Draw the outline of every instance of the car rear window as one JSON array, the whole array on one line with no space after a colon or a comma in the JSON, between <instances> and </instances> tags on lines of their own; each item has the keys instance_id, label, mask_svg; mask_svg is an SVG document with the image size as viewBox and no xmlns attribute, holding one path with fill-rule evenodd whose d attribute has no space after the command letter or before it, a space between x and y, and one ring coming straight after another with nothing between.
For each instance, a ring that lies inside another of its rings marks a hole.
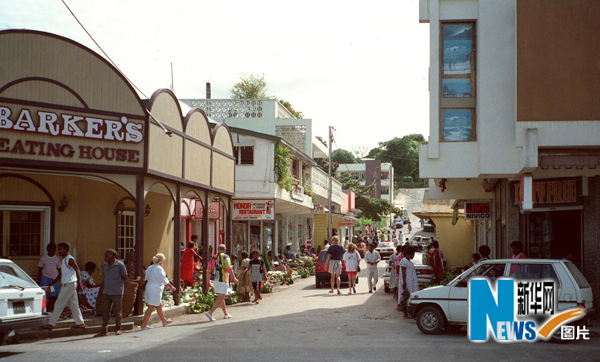
<instances>
[{"instance_id":1,"label":"car rear window","mask_svg":"<svg viewBox=\"0 0 600 362\"><path fill-rule=\"evenodd\" d=\"M565 264L569 270L571 272L577 283L580 288L590 288L590 286L588 282L584 276L579 270L576 265L571 262L565 262Z\"/></svg>"},{"instance_id":2,"label":"car rear window","mask_svg":"<svg viewBox=\"0 0 600 362\"><path fill-rule=\"evenodd\" d=\"M22 287L24 288L37 287L37 284L23 271L17 266L12 264L0 264L0 288L12 286Z\"/></svg>"},{"instance_id":3,"label":"car rear window","mask_svg":"<svg viewBox=\"0 0 600 362\"><path fill-rule=\"evenodd\" d=\"M327 252L321 252L319 256L318 262L324 263L326 260L327 256Z\"/></svg>"},{"instance_id":4,"label":"car rear window","mask_svg":"<svg viewBox=\"0 0 600 362\"><path fill-rule=\"evenodd\" d=\"M393 247L393 244L390 242L382 242L378 244L378 248L385 247Z\"/></svg>"}]
</instances>

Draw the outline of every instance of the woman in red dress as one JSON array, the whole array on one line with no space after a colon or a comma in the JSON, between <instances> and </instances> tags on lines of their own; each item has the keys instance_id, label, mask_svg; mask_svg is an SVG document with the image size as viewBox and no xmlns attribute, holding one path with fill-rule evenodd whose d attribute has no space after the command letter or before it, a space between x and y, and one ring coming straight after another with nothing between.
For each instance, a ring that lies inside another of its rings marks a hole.
<instances>
[{"instance_id":1,"label":"woman in red dress","mask_svg":"<svg viewBox=\"0 0 600 362\"><path fill-rule=\"evenodd\" d=\"M181 280L183 280L185 284L185 287L193 285L195 281L193 278L195 272L195 268L196 262L201 261L201 257L197 255L196 251L194 249L195 244L192 242L187 243L187 247L183 253L181 264Z\"/></svg>"}]
</instances>

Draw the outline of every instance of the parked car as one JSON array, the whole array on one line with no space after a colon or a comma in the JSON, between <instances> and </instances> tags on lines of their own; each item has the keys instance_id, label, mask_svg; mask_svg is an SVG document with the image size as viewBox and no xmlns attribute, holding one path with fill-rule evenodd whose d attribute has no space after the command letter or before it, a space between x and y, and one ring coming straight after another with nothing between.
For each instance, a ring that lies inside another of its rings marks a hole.
<instances>
[{"instance_id":1,"label":"parked car","mask_svg":"<svg viewBox=\"0 0 600 362\"><path fill-rule=\"evenodd\" d=\"M424 222L423 231L430 232L435 232L435 227L433 223L429 220Z\"/></svg>"},{"instance_id":2,"label":"parked car","mask_svg":"<svg viewBox=\"0 0 600 362\"><path fill-rule=\"evenodd\" d=\"M391 256L390 255L394 254L395 248L393 242L380 242L375 249L380 255L382 259L384 258L388 258Z\"/></svg>"},{"instance_id":3,"label":"parked car","mask_svg":"<svg viewBox=\"0 0 600 362\"><path fill-rule=\"evenodd\" d=\"M511 266L518 265L519 272L514 274L522 279L536 279L549 278L557 280L557 307L558 311L580 306L587 308L587 315L575 323L586 323L588 318L594 314L592 289L584 276L572 262L564 260L534 259L499 259L484 261L470 268L446 285L429 288L412 293L408 303L409 314L416 319L418 328L425 334L437 334L444 328L466 325L468 316L467 287L467 280L475 275L493 278L511 275Z\"/></svg>"},{"instance_id":4,"label":"parked car","mask_svg":"<svg viewBox=\"0 0 600 362\"><path fill-rule=\"evenodd\" d=\"M414 265L417 274L418 284L420 288L428 286L433 282L434 278L433 268L429 265L429 256L425 253L416 252L414 257L412 261ZM388 264L383 275L384 284L384 288L386 292L390 292L389 284L389 280L393 272Z\"/></svg>"},{"instance_id":5,"label":"parked car","mask_svg":"<svg viewBox=\"0 0 600 362\"><path fill-rule=\"evenodd\" d=\"M3 344L10 332L25 329L34 328L48 324L49 317L46 313L46 294L20 267L10 260L6 259L0 259L0 345Z\"/></svg>"},{"instance_id":6,"label":"parked car","mask_svg":"<svg viewBox=\"0 0 600 362\"><path fill-rule=\"evenodd\" d=\"M327 251L323 250L319 254L317 261L315 265L315 284L316 288L321 288L324 283L330 284L331 279L331 275L328 270L326 263L327 255ZM346 272L346 267L345 263L342 263L341 283L348 283L348 275ZM355 280L358 285L359 279L358 274Z\"/></svg>"},{"instance_id":7,"label":"parked car","mask_svg":"<svg viewBox=\"0 0 600 362\"><path fill-rule=\"evenodd\" d=\"M431 244L433 238L425 236L416 235L415 234L410 241L410 245L416 247L420 247L423 249L421 250L426 250L429 245Z\"/></svg>"},{"instance_id":8,"label":"parked car","mask_svg":"<svg viewBox=\"0 0 600 362\"><path fill-rule=\"evenodd\" d=\"M394 220L394 229L402 229L404 225L404 223L403 218L399 217Z\"/></svg>"}]
</instances>

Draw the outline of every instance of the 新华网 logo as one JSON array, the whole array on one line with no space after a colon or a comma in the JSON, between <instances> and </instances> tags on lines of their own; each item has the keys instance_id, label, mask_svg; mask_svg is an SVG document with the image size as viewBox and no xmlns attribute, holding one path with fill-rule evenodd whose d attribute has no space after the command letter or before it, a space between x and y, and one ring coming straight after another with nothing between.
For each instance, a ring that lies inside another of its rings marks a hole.
<instances>
[{"instance_id":1,"label":"\u65b0\u534e\u7f51 logo","mask_svg":"<svg viewBox=\"0 0 600 362\"><path fill-rule=\"evenodd\" d=\"M468 338L473 342L485 342L491 339L501 342L518 342L522 341L531 342L551 339L554 333L559 333L563 340L589 339L589 330L582 326L564 325L583 317L586 313L585 308L578 307L561 311L557 311L557 296L556 283L553 279L531 280L518 280L510 278L500 278L496 280L490 280L484 277L474 277L468 281Z\"/></svg>"}]
</instances>

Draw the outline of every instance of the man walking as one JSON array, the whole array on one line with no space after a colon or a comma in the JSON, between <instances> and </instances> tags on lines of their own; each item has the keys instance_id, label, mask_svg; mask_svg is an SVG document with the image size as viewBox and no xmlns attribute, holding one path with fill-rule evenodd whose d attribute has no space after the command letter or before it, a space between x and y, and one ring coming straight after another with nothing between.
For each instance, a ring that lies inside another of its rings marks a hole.
<instances>
[{"instance_id":1,"label":"man walking","mask_svg":"<svg viewBox=\"0 0 600 362\"><path fill-rule=\"evenodd\" d=\"M59 269L59 274L45 289L50 291L50 287L60 281L62 284L58 297L55 303L55 308L51 315L49 323L44 328L51 331L55 327L62 312L67 305L70 307L76 325L72 328L80 328L82 329L86 327L79 307L78 297L78 293L82 291L80 271L75 260L69 253L69 245L65 243L59 243L57 250L59 256L63 258L61 264L61 269Z\"/></svg>"},{"instance_id":2,"label":"man walking","mask_svg":"<svg viewBox=\"0 0 600 362\"><path fill-rule=\"evenodd\" d=\"M103 337L108 335L108 328L111 312L115 315L116 335L122 335L121 325L122 311L122 302L124 290L124 283L128 276L125 264L118 260L116 250L112 249L107 249L104 256L105 262L103 265L104 280L103 301L103 322L101 332L93 337Z\"/></svg>"},{"instance_id":3,"label":"man walking","mask_svg":"<svg viewBox=\"0 0 600 362\"><path fill-rule=\"evenodd\" d=\"M229 319L233 317L227 313L225 299L229 284L229 276L235 283L239 283L233 271L233 267L229 256L226 253L226 247L223 243L218 246L218 252L211 259L208 265L207 270L211 272L212 276L211 278L213 286L218 296L211 309L206 315L210 321L215 321L213 314L216 309L220 307L223 311L224 315L224 319Z\"/></svg>"},{"instance_id":4,"label":"man walking","mask_svg":"<svg viewBox=\"0 0 600 362\"><path fill-rule=\"evenodd\" d=\"M344 248L339 244L339 236L332 236L332 244L327 251L326 265L328 265L328 270L331 276L330 282L331 286L330 294L334 292L334 284L337 289L337 293L341 294L340 290L340 286L341 282L340 277L342 270L342 262L343 256L345 252Z\"/></svg>"},{"instance_id":5,"label":"man walking","mask_svg":"<svg viewBox=\"0 0 600 362\"><path fill-rule=\"evenodd\" d=\"M365 260L367 264L367 278L368 282L369 294L376 290L376 286L378 282L378 270L377 264L381 259L380 255L375 249L373 244L369 244L369 251L365 255Z\"/></svg>"}]
</instances>

